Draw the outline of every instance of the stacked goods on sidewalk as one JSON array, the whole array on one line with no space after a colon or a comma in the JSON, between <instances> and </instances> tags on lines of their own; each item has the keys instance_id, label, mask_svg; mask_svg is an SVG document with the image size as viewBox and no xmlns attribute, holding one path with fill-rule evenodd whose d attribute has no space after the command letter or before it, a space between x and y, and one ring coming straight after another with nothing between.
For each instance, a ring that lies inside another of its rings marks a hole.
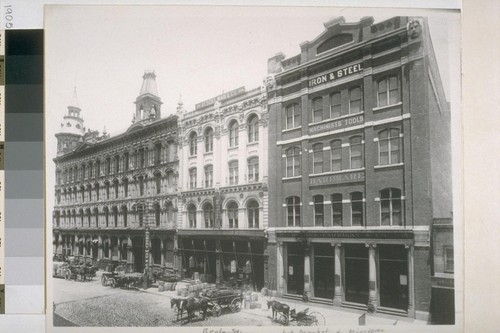
<instances>
[{"instance_id":1,"label":"stacked goods on sidewalk","mask_svg":"<svg viewBox=\"0 0 500 333\"><path fill-rule=\"evenodd\" d=\"M262 308L262 304L259 300L259 293L255 292L248 291L243 293L243 297L244 307L246 309L258 309Z\"/></svg>"}]
</instances>

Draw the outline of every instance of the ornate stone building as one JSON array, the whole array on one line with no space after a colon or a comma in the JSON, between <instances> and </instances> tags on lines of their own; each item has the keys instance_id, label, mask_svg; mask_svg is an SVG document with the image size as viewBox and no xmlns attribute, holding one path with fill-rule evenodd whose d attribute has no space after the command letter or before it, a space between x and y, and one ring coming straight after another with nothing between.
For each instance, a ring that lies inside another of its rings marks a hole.
<instances>
[{"instance_id":1,"label":"ornate stone building","mask_svg":"<svg viewBox=\"0 0 500 333\"><path fill-rule=\"evenodd\" d=\"M421 18L395 17L377 23L369 16L357 22L347 23L341 17L325 23L325 31L310 42L300 44L300 54L289 58L279 54L269 59L268 97L270 126L269 168L269 265L275 267L273 280L270 286L286 297L301 297L305 294L315 301L337 306L350 307L423 319L428 318L431 300L431 226L434 219L451 219L452 204L451 177L450 114L438 70L426 20Z\"/></svg>"},{"instance_id":2,"label":"ornate stone building","mask_svg":"<svg viewBox=\"0 0 500 333\"><path fill-rule=\"evenodd\" d=\"M183 273L188 277L194 273L203 274L203 279L210 282L244 284L259 288L263 287L267 260L264 255L266 244L265 230L267 226L267 168L268 126L266 97L265 90L259 88L247 91L242 87L197 104L194 111L188 112L179 109L179 156L180 160L179 183L180 198L178 220L179 251L182 255Z\"/></svg>"},{"instance_id":3,"label":"ornate stone building","mask_svg":"<svg viewBox=\"0 0 500 333\"><path fill-rule=\"evenodd\" d=\"M161 117L161 101L157 91L154 72L145 72L139 95L135 101L136 107L131 126L123 133L111 137L105 133L101 135L96 131L85 130L83 118L75 96L56 136L58 140L58 155L54 160L56 167L55 203L53 214L54 253L70 255L97 262L102 266L113 261L127 265L127 270L141 272L150 265L159 270L175 270L179 263L175 256L175 223L177 219L177 181L178 177L177 116Z\"/></svg>"}]
</instances>

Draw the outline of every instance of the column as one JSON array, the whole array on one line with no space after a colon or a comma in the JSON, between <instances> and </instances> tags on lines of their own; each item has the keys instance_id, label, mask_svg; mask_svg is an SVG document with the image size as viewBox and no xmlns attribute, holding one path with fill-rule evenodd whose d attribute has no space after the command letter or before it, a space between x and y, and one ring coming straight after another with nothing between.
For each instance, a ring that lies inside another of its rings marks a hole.
<instances>
[{"instance_id":1,"label":"column","mask_svg":"<svg viewBox=\"0 0 500 333\"><path fill-rule=\"evenodd\" d=\"M174 271L180 275L182 278L182 254L180 254L178 244L178 236L176 235L175 234L173 238L174 244L174 249L173 247L174 255L173 257L174 263L173 262L174 267Z\"/></svg>"},{"instance_id":2,"label":"column","mask_svg":"<svg viewBox=\"0 0 500 333\"><path fill-rule=\"evenodd\" d=\"M414 247L409 245L404 246L408 251L408 296L409 294L408 301L408 316L411 318L415 318L415 306L414 279L414 267L413 260L414 252L413 254Z\"/></svg>"},{"instance_id":3,"label":"column","mask_svg":"<svg viewBox=\"0 0 500 333\"><path fill-rule=\"evenodd\" d=\"M283 243L281 242L277 242L277 291L279 296L283 295L285 291L285 280L283 268L284 263L283 262Z\"/></svg>"},{"instance_id":4,"label":"column","mask_svg":"<svg viewBox=\"0 0 500 333\"><path fill-rule=\"evenodd\" d=\"M220 240L216 240L216 284L220 284L223 280L223 273L221 255L222 255L221 252Z\"/></svg>"},{"instance_id":5,"label":"column","mask_svg":"<svg viewBox=\"0 0 500 333\"><path fill-rule=\"evenodd\" d=\"M130 272L132 271L133 261L132 242L131 238L129 235L127 238L127 271Z\"/></svg>"},{"instance_id":6,"label":"column","mask_svg":"<svg viewBox=\"0 0 500 333\"><path fill-rule=\"evenodd\" d=\"M305 247L304 252L304 296L305 294L309 300L311 296L311 259L310 261L311 256L311 252L312 248L309 242L308 242Z\"/></svg>"},{"instance_id":7,"label":"column","mask_svg":"<svg viewBox=\"0 0 500 333\"><path fill-rule=\"evenodd\" d=\"M373 309L375 312L378 304L377 282L376 259L376 254L375 252L376 244L366 244L369 250L369 294L368 305L373 307Z\"/></svg>"},{"instance_id":8,"label":"column","mask_svg":"<svg viewBox=\"0 0 500 333\"><path fill-rule=\"evenodd\" d=\"M99 260L103 258L103 248L102 237L100 234L98 237L98 258Z\"/></svg>"},{"instance_id":9,"label":"column","mask_svg":"<svg viewBox=\"0 0 500 333\"><path fill-rule=\"evenodd\" d=\"M341 245L339 242L338 244L334 244L334 267L335 271L334 282L335 283L334 290L334 297L333 301L334 305L340 306L342 302L342 275L341 252Z\"/></svg>"}]
</instances>

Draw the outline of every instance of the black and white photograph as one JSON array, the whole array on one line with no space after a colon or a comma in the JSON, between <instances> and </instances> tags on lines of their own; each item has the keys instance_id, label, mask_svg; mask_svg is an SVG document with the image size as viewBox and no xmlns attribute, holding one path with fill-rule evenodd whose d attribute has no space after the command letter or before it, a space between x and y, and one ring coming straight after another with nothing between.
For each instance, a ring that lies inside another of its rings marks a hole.
<instances>
[{"instance_id":1,"label":"black and white photograph","mask_svg":"<svg viewBox=\"0 0 500 333\"><path fill-rule=\"evenodd\" d=\"M48 326L55 332L80 332L86 328L146 328L161 331L195 327L201 332L252 332L266 328L273 332L351 332L416 331L461 326L462 314L462 244L460 130L460 11L324 7L205 6L49 5L45 7L45 166L47 286Z\"/></svg>"}]
</instances>

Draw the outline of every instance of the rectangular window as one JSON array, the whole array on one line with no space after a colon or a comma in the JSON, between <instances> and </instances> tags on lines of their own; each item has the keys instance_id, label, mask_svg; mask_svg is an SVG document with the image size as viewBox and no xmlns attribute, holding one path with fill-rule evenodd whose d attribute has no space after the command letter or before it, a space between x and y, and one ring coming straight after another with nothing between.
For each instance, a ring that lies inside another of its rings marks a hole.
<instances>
[{"instance_id":1,"label":"rectangular window","mask_svg":"<svg viewBox=\"0 0 500 333\"><path fill-rule=\"evenodd\" d=\"M340 92L336 92L330 95L330 118L336 118L341 116L341 94Z\"/></svg>"},{"instance_id":2,"label":"rectangular window","mask_svg":"<svg viewBox=\"0 0 500 333\"><path fill-rule=\"evenodd\" d=\"M205 167L205 188L209 188L213 187L213 166L211 165Z\"/></svg>"},{"instance_id":3,"label":"rectangular window","mask_svg":"<svg viewBox=\"0 0 500 333\"><path fill-rule=\"evenodd\" d=\"M314 211L314 216L315 226L323 226L324 224L324 211L323 200L323 196L319 195L317 195L313 197Z\"/></svg>"},{"instance_id":4,"label":"rectangular window","mask_svg":"<svg viewBox=\"0 0 500 333\"><path fill-rule=\"evenodd\" d=\"M286 129L290 129L298 127L302 126L301 125L301 112L300 108L298 104L292 104L286 108Z\"/></svg>"},{"instance_id":5,"label":"rectangular window","mask_svg":"<svg viewBox=\"0 0 500 333\"><path fill-rule=\"evenodd\" d=\"M352 226L362 226L363 224L363 202L362 193L360 192L353 192L355 193L351 193L351 220Z\"/></svg>"},{"instance_id":6,"label":"rectangular window","mask_svg":"<svg viewBox=\"0 0 500 333\"><path fill-rule=\"evenodd\" d=\"M363 166L362 140L361 137L354 137L350 139L350 167L351 169L355 169L362 168Z\"/></svg>"},{"instance_id":7,"label":"rectangular window","mask_svg":"<svg viewBox=\"0 0 500 333\"><path fill-rule=\"evenodd\" d=\"M379 81L378 82L378 92L377 97L378 107L381 107L395 104L400 102L399 81L398 76L388 76Z\"/></svg>"},{"instance_id":8,"label":"rectangular window","mask_svg":"<svg viewBox=\"0 0 500 333\"><path fill-rule=\"evenodd\" d=\"M313 173L322 173L323 171L323 148L322 144L317 144L313 146Z\"/></svg>"},{"instance_id":9,"label":"rectangular window","mask_svg":"<svg viewBox=\"0 0 500 333\"><path fill-rule=\"evenodd\" d=\"M342 199L342 195L340 194L335 194L331 196L332 208L332 221L334 226L342 226L343 212Z\"/></svg>"},{"instance_id":10,"label":"rectangular window","mask_svg":"<svg viewBox=\"0 0 500 333\"><path fill-rule=\"evenodd\" d=\"M232 185L237 185L238 183L238 162L236 161L232 161L234 162L230 162L229 167L229 184Z\"/></svg>"},{"instance_id":11,"label":"rectangular window","mask_svg":"<svg viewBox=\"0 0 500 333\"><path fill-rule=\"evenodd\" d=\"M196 168L193 168L189 170L189 188L191 189L195 189L196 187L196 180L197 172Z\"/></svg>"},{"instance_id":12,"label":"rectangular window","mask_svg":"<svg viewBox=\"0 0 500 333\"><path fill-rule=\"evenodd\" d=\"M323 120L323 105L322 98L320 97L316 98L315 98L312 103L313 105L313 123L320 122Z\"/></svg>"},{"instance_id":13,"label":"rectangular window","mask_svg":"<svg viewBox=\"0 0 500 333\"><path fill-rule=\"evenodd\" d=\"M129 154L128 152L124 154L124 171L128 171L129 169Z\"/></svg>"},{"instance_id":14,"label":"rectangular window","mask_svg":"<svg viewBox=\"0 0 500 333\"><path fill-rule=\"evenodd\" d=\"M256 157L252 158L250 158L248 162L248 181L249 183L258 182L259 178L259 171L258 158Z\"/></svg>"},{"instance_id":15,"label":"rectangular window","mask_svg":"<svg viewBox=\"0 0 500 333\"><path fill-rule=\"evenodd\" d=\"M349 92L349 113L352 114L358 113L362 111L362 99L361 88L359 87L354 87L356 88L352 88Z\"/></svg>"}]
</instances>

